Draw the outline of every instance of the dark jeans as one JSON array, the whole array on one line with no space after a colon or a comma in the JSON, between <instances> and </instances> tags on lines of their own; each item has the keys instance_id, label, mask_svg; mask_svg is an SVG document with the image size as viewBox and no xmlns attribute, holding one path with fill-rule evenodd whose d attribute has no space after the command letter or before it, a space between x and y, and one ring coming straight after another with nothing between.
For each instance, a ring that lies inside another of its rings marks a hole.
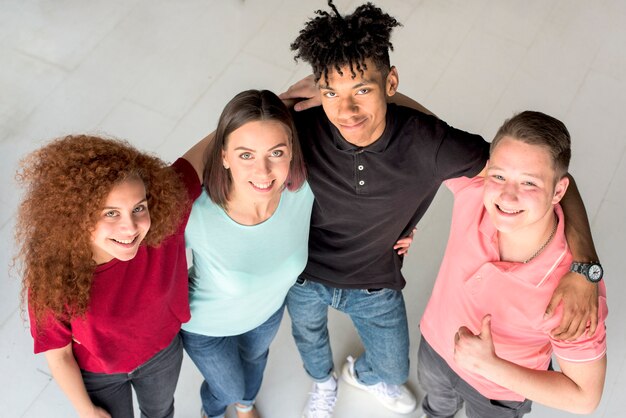
<instances>
[{"instance_id":1,"label":"dark jeans","mask_svg":"<svg viewBox=\"0 0 626 418\"><path fill-rule=\"evenodd\" d=\"M108 374L96 373L81 370L83 380L90 398L94 404L106 410L114 418L134 418L131 386L135 390L142 418L170 418L174 416L174 395L181 367L183 355L183 349L180 337L178 333L169 346L159 352L145 363L129 373Z\"/></svg>"},{"instance_id":2,"label":"dark jeans","mask_svg":"<svg viewBox=\"0 0 626 418\"><path fill-rule=\"evenodd\" d=\"M422 403L423 412L430 418L452 418L465 402L466 414L468 418L516 418L521 417L531 411L531 400L520 401L513 401L491 400L485 397L468 384L455 373L441 356L440 357L422 336L418 353L418 381L426 393Z\"/></svg>"}]
</instances>

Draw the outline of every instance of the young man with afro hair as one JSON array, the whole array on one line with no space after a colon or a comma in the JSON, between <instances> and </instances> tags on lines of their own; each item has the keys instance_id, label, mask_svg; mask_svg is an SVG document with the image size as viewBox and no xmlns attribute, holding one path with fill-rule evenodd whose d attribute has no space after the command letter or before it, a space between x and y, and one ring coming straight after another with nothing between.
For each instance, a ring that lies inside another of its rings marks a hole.
<instances>
[{"instance_id":1,"label":"young man with afro hair","mask_svg":"<svg viewBox=\"0 0 626 418\"><path fill-rule=\"evenodd\" d=\"M405 385L409 371L409 334L404 300L401 292L406 283L401 272L403 256L411 242L412 231L427 209L443 181L463 176L471 178L482 173L489 155L489 145L482 137L453 128L437 118L414 109L386 103L398 88L398 70L390 65L391 31L401 23L370 3L359 6L351 15L342 16L330 0L331 12L318 10L315 17L307 22L291 46L297 57L312 65L316 94L321 94L321 106L295 113L295 120L309 174L309 183L315 195L309 240L309 258L307 266L287 296L287 305L292 321L292 331L306 371L315 382L302 416L309 418L331 417L337 396L337 386L327 326L328 306L349 314L364 345L365 352L355 360L350 356L342 371L343 380L353 386L370 392L388 408L398 413L411 413L416 407L416 398ZM572 274L567 281L576 283L566 295L588 316L564 319L565 324L591 321L594 329L597 305L597 287ZM583 254L581 261L596 259L591 239L589 234L578 237L575 255ZM311 97L311 78L291 87L281 98ZM586 216L579 196L574 196L571 211L584 216L583 231L587 233Z\"/></svg>"}]
</instances>

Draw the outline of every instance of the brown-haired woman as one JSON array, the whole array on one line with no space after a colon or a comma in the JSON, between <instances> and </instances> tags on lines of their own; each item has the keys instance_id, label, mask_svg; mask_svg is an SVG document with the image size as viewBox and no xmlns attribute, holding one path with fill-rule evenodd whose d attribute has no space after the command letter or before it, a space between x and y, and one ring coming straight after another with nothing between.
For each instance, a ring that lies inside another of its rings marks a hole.
<instances>
[{"instance_id":1,"label":"brown-haired woman","mask_svg":"<svg viewBox=\"0 0 626 418\"><path fill-rule=\"evenodd\" d=\"M190 302L192 317L181 332L185 349L205 378L200 390L204 413L210 417L223 417L228 405L234 404L238 417L259 417L253 403L260 387L268 355L268 348L278 329L283 314L285 296L306 265L308 252L308 236L313 195L305 179L305 170L302 155L290 113L277 96L268 91L249 90L236 95L226 106L220 118L212 146L209 151L204 176L204 191L194 203L185 234L187 246L192 249L194 264L190 278Z\"/></svg>"},{"instance_id":2,"label":"brown-haired woman","mask_svg":"<svg viewBox=\"0 0 626 418\"><path fill-rule=\"evenodd\" d=\"M16 235L20 247L18 257L23 275L22 301L27 299L36 353L44 352L54 378L69 398L80 417L133 417L132 386L135 390L142 415L148 417L172 417L174 412L173 397L182 361L182 346L178 332L181 324L189 319L188 286L183 232L189 213L191 202L200 192L199 172L204 141L169 167L159 159L138 151L126 142L84 135L67 137L55 140L24 158L17 177L27 190L18 212Z\"/></svg>"}]
</instances>

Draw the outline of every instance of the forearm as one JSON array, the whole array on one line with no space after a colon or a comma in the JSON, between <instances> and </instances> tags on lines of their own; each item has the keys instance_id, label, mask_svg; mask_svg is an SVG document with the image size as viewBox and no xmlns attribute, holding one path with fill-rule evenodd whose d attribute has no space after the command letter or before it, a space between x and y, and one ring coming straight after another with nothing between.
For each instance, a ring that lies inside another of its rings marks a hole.
<instances>
[{"instance_id":1,"label":"forearm","mask_svg":"<svg viewBox=\"0 0 626 418\"><path fill-rule=\"evenodd\" d=\"M585 207L575 182L572 176L568 174L569 180L569 185L567 191L560 203L563 209L565 216L565 233L574 261L582 262L599 261L594 245L588 218Z\"/></svg>"},{"instance_id":2,"label":"forearm","mask_svg":"<svg viewBox=\"0 0 626 418\"><path fill-rule=\"evenodd\" d=\"M544 371L529 369L499 358L480 372L484 377L499 385L507 388L533 401L550 407L567 411L572 413L583 414L591 413L597 406L600 400L603 386L606 358L604 357L597 364L578 366L591 369L590 373L583 373L577 381L558 371Z\"/></svg>"},{"instance_id":3,"label":"forearm","mask_svg":"<svg viewBox=\"0 0 626 418\"><path fill-rule=\"evenodd\" d=\"M185 153L182 157L190 163L191 163L197 173L201 183L203 182L203 177L206 160L207 155L206 155L208 146L211 144L215 135L215 132L212 132L204 138L197 143Z\"/></svg>"},{"instance_id":4,"label":"forearm","mask_svg":"<svg viewBox=\"0 0 626 418\"><path fill-rule=\"evenodd\" d=\"M63 348L46 352L45 355L52 375L68 398L80 417L89 417L94 415L96 408L89 397L82 379L80 369L71 351L71 344Z\"/></svg>"}]
</instances>

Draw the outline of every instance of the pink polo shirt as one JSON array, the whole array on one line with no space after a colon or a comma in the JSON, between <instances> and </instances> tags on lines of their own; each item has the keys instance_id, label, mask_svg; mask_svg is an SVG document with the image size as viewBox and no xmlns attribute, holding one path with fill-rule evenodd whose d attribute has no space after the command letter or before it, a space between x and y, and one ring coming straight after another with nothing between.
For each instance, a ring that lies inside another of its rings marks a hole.
<instances>
[{"instance_id":1,"label":"pink polo shirt","mask_svg":"<svg viewBox=\"0 0 626 418\"><path fill-rule=\"evenodd\" d=\"M444 182L455 195L451 229L446 250L432 294L420 323L422 336L461 378L489 399L519 401L525 398L476 374L471 373L457 366L454 360L454 335L461 326L466 326L475 333L479 333L482 319L487 313L492 315L491 327L496 353L500 357L530 369L547 370L552 352L560 358L572 362L588 362L601 358L606 351L606 333L604 322L607 315L606 292L603 281L599 286L600 326L591 338L584 336L573 342L561 341L551 338L549 332L559 324L562 314L561 306L550 320L543 320L544 311L561 277L568 272L572 259L564 234L563 213L559 205L554 207L559 219L557 231L551 243L534 259L527 264L500 261L496 230L483 206L482 197L484 180L480 178L467 179L463 177Z\"/></svg>"}]
</instances>

